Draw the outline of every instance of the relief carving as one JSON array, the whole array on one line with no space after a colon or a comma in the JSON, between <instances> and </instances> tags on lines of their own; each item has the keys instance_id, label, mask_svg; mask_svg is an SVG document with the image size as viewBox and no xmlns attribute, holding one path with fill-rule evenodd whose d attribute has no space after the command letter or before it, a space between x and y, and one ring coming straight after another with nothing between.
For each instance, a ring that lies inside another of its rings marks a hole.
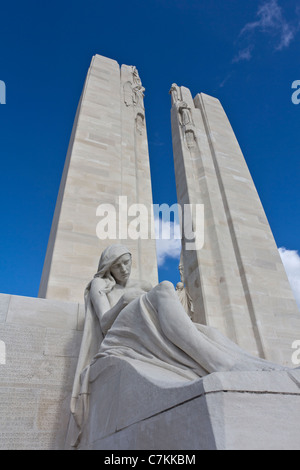
<instances>
[{"instance_id":1,"label":"relief carving","mask_svg":"<svg viewBox=\"0 0 300 470\"><path fill-rule=\"evenodd\" d=\"M193 129L187 129L185 132L185 137L186 143L189 149L196 147L196 137Z\"/></svg>"},{"instance_id":2,"label":"relief carving","mask_svg":"<svg viewBox=\"0 0 300 470\"><path fill-rule=\"evenodd\" d=\"M142 135L143 130L144 126L144 114L138 112L136 118L135 123L136 121L136 129L139 134Z\"/></svg>"},{"instance_id":3,"label":"relief carving","mask_svg":"<svg viewBox=\"0 0 300 470\"><path fill-rule=\"evenodd\" d=\"M132 81L128 80L123 86L124 96L124 101L127 107L132 106L144 109L143 102L144 93L145 89L142 85L138 72L135 66L131 66L132 77Z\"/></svg>"},{"instance_id":4,"label":"relief carving","mask_svg":"<svg viewBox=\"0 0 300 470\"><path fill-rule=\"evenodd\" d=\"M180 88L177 84L173 83L169 92L171 94L172 100L172 105L178 105L176 104L182 101L182 97Z\"/></svg>"}]
</instances>

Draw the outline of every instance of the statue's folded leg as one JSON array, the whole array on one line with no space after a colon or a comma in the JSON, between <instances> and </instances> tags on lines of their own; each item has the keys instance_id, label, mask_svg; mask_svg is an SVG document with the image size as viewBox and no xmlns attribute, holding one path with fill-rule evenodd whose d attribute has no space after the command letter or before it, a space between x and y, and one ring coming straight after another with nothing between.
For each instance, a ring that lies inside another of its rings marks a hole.
<instances>
[{"instance_id":1,"label":"statue's folded leg","mask_svg":"<svg viewBox=\"0 0 300 470\"><path fill-rule=\"evenodd\" d=\"M259 370L284 369L282 367L251 355L245 352L217 331L215 335L205 334L205 326L202 332L190 319L183 308L174 289L173 284L167 281L163 281L150 291L146 295L148 299L156 311L162 329L167 338L197 362L202 367L210 373L212 372L234 370Z\"/></svg>"},{"instance_id":2,"label":"statue's folded leg","mask_svg":"<svg viewBox=\"0 0 300 470\"><path fill-rule=\"evenodd\" d=\"M225 354L221 347L214 343L197 329L184 310L176 294L173 284L167 281L163 281L147 293L147 297L157 313L161 328L167 338L197 362L202 367L209 372L229 370L233 368L235 363L235 359L232 354Z\"/></svg>"}]
</instances>

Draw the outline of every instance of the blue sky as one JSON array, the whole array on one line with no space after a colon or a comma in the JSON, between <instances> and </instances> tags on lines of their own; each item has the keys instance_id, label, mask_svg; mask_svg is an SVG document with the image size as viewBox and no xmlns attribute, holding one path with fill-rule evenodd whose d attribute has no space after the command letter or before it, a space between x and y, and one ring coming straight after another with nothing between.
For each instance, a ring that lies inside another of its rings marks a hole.
<instances>
[{"instance_id":1,"label":"blue sky","mask_svg":"<svg viewBox=\"0 0 300 470\"><path fill-rule=\"evenodd\" d=\"M145 90L145 103L154 203L176 203L171 136L169 88L173 82L190 88L193 96L202 91L220 99L235 131L264 207L278 247L285 247L281 252L296 290L300 288L300 228L299 205L300 141L299 137L300 105L292 103L292 83L300 78L300 4L294 0L220 0L200 1L191 0L103 1L41 1L7 1L1 8L0 51L0 79L6 83L6 105L0 105L1 203L0 292L31 296L37 295L60 180L77 105L92 56L97 53L138 68ZM160 270L160 279L178 280L178 258L168 257Z\"/></svg>"}]
</instances>

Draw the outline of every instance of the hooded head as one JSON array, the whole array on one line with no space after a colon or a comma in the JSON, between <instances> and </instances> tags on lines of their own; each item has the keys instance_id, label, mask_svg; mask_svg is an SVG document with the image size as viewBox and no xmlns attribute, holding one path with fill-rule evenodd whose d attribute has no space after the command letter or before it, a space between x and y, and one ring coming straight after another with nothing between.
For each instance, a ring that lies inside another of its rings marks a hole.
<instances>
[{"instance_id":1,"label":"hooded head","mask_svg":"<svg viewBox=\"0 0 300 470\"><path fill-rule=\"evenodd\" d=\"M98 277L102 278L107 281L106 286L104 290L105 292L109 292L114 286L116 282L111 273L110 269L114 263L115 264L118 259L125 254L129 254L131 256L130 252L126 246L119 244L114 244L116 245L111 245L106 248L102 253L100 258L97 272L94 277Z\"/></svg>"}]
</instances>

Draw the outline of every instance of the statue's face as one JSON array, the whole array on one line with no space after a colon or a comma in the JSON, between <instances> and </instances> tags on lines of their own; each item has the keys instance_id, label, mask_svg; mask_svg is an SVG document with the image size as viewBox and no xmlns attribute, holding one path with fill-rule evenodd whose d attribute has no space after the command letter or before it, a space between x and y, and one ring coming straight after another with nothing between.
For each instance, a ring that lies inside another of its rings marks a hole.
<instances>
[{"instance_id":1,"label":"statue's face","mask_svg":"<svg viewBox=\"0 0 300 470\"><path fill-rule=\"evenodd\" d=\"M130 254L125 254L118 258L115 263L111 266L110 271L117 283L121 284L125 284L129 278L130 277L131 269L132 262Z\"/></svg>"}]
</instances>

